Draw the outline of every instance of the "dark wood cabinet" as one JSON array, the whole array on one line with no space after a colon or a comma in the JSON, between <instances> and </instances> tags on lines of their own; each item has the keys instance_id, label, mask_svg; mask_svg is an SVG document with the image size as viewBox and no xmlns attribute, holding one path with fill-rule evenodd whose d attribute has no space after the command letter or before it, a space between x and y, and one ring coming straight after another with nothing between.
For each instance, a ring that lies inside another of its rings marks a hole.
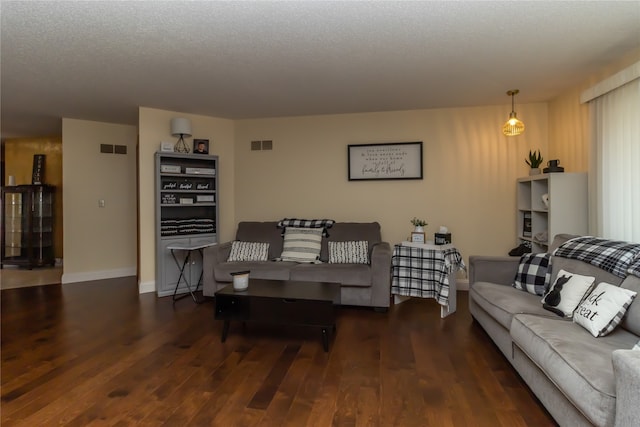
<instances>
[{"instance_id":1,"label":"dark wood cabinet","mask_svg":"<svg viewBox=\"0 0 640 427\"><path fill-rule=\"evenodd\" d=\"M21 185L2 187L2 217L1 240L1 265L15 265L30 268L55 264L53 240L54 215L54 203L55 187L46 185Z\"/></svg>"}]
</instances>

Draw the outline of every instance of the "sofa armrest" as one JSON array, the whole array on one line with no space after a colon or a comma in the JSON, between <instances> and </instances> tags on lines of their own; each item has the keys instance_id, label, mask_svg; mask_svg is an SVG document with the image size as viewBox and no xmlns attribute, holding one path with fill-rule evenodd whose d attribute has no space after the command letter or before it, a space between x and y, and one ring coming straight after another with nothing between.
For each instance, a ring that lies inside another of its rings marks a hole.
<instances>
[{"instance_id":1,"label":"sofa armrest","mask_svg":"<svg viewBox=\"0 0 640 427\"><path fill-rule=\"evenodd\" d=\"M636 425L640 419L640 405L638 405L638 390L640 390L640 351L621 349L613 351L612 356L612 360L616 385L616 407L615 426L619 427Z\"/></svg>"},{"instance_id":2,"label":"sofa armrest","mask_svg":"<svg viewBox=\"0 0 640 427\"><path fill-rule=\"evenodd\" d=\"M518 268L520 257L494 256L469 256L469 283L471 287L476 282L488 282L505 285L512 285Z\"/></svg>"},{"instance_id":3,"label":"sofa armrest","mask_svg":"<svg viewBox=\"0 0 640 427\"><path fill-rule=\"evenodd\" d=\"M232 242L227 242L220 244L211 246L204 249L203 254L203 295L208 296L213 296L216 291L218 290L219 286L215 279L214 270L215 266L226 261L228 258L231 250Z\"/></svg>"},{"instance_id":4,"label":"sofa armrest","mask_svg":"<svg viewBox=\"0 0 640 427\"><path fill-rule=\"evenodd\" d=\"M392 249L388 242L380 242L373 246L371 254L372 298L371 305L375 307L390 307L391 272Z\"/></svg>"}]
</instances>

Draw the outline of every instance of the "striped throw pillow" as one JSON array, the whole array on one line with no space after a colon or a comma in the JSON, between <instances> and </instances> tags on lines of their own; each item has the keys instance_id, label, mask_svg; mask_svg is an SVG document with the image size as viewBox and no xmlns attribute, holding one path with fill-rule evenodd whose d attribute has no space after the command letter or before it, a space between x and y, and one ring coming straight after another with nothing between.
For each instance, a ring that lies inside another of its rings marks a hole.
<instances>
[{"instance_id":1,"label":"striped throw pillow","mask_svg":"<svg viewBox=\"0 0 640 427\"><path fill-rule=\"evenodd\" d=\"M302 263L315 263L319 259L323 229L321 228L307 228L287 227L285 230L283 249L281 256L281 261L290 261Z\"/></svg>"},{"instance_id":2,"label":"striped throw pillow","mask_svg":"<svg viewBox=\"0 0 640 427\"><path fill-rule=\"evenodd\" d=\"M369 263L368 254L368 241L348 241L340 242L328 241L329 259L329 263L344 263L367 264Z\"/></svg>"},{"instance_id":3,"label":"striped throw pillow","mask_svg":"<svg viewBox=\"0 0 640 427\"><path fill-rule=\"evenodd\" d=\"M233 241L231 251L227 261L230 262L257 261L268 261L268 255L269 243L255 242Z\"/></svg>"}]
</instances>

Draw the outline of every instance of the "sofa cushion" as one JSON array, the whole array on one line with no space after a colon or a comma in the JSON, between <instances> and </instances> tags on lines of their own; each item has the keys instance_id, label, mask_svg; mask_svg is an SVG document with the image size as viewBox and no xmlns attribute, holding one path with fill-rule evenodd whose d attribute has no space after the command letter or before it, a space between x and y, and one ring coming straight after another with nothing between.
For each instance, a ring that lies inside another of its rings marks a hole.
<instances>
[{"instance_id":1,"label":"sofa cushion","mask_svg":"<svg viewBox=\"0 0 640 427\"><path fill-rule=\"evenodd\" d=\"M270 222L239 222L235 240L250 242L264 242L269 243L269 259L275 259L281 255L283 244L283 239L281 234L281 230L277 228L277 222L274 221Z\"/></svg>"},{"instance_id":2,"label":"sofa cushion","mask_svg":"<svg viewBox=\"0 0 640 427\"><path fill-rule=\"evenodd\" d=\"M287 227L285 230L283 248L281 256L281 261L290 261L304 263L314 263L319 259L323 230L320 228L309 228Z\"/></svg>"},{"instance_id":3,"label":"sofa cushion","mask_svg":"<svg viewBox=\"0 0 640 427\"><path fill-rule=\"evenodd\" d=\"M636 292L603 282L601 282L596 287L578 307L575 311L573 319L576 323L583 327L595 337L605 336L614 330L622 320L628 308L636 296Z\"/></svg>"},{"instance_id":4,"label":"sofa cushion","mask_svg":"<svg viewBox=\"0 0 640 427\"><path fill-rule=\"evenodd\" d=\"M330 264L324 263L322 264L299 264L292 268L290 274L291 280L326 282L341 283L342 285L349 286L367 287L371 286L371 269L368 265L362 264Z\"/></svg>"},{"instance_id":5,"label":"sofa cushion","mask_svg":"<svg viewBox=\"0 0 640 427\"><path fill-rule=\"evenodd\" d=\"M630 306L622 322L621 327L639 336L640 336L640 298L636 297ZM625 279L620 286L622 288L631 290L640 293L640 277L629 275Z\"/></svg>"},{"instance_id":6,"label":"sofa cushion","mask_svg":"<svg viewBox=\"0 0 640 427\"><path fill-rule=\"evenodd\" d=\"M263 242L253 242L233 241L230 253L227 261L231 262L244 261L268 261L268 255L269 243Z\"/></svg>"},{"instance_id":7,"label":"sofa cushion","mask_svg":"<svg viewBox=\"0 0 640 427\"><path fill-rule=\"evenodd\" d=\"M320 260L327 263L329 259L328 241L357 241L366 240L368 243L369 253L372 249L374 245L382 241L381 236L380 226L378 222L366 223L346 223L336 222L330 230L330 235L322 240L322 244L320 256Z\"/></svg>"},{"instance_id":8,"label":"sofa cushion","mask_svg":"<svg viewBox=\"0 0 640 427\"><path fill-rule=\"evenodd\" d=\"M470 289L470 297L484 310L506 329L510 328L512 319L515 314L524 313L528 313L557 318L554 314L543 309L539 296L522 292L510 286L502 285L486 282L475 282Z\"/></svg>"},{"instance_id":9,"label":"sofa cushion","mask_svg":"<svg viewBox=\"0 0 640 427\"><path fill-rule=\"evenodd\" d=\"M542 300L544 308L553 312L562 317L572 317L574 311L586 295L589 290L593 285L595 278L591 276L585 276L568 272L564 270L560 270L556 279L545 295Z\"/></svg>"},{"instance_id":10,"label":"sofa cushion","mask_svg":"<svg viewBox=\"0 0 640 427\"><path fill-rule=\"evenodd\" d=\"M560 270L564 270L570 272L586 276L593 276L595 279L595 283L604 282L619 285L623 279L596 267L582 261L552 256L551 259L551 274L550 283L554 283Z\"/></svg>"},{"instance_id":11,"label":"sofa cushion","mask_svg":"<svg viewBox=\"0 0 640 427\"><path fill-rule=\"evenodd\" d=\"M354 263L357 264L369 264L368 242L366 241L352 241L338 242L330 241L328 242L329 254L329 263L348 264Z\"/></svg>"},{"instance_id":12,"label":"sofa cushion","mask_svg":"<svg viewBox=\"0 0 640 427\"><path fill-rule=\"evenodd\" d=\"M297 264L293 262L271 261L255 262L227 262L218 264L214 270L214 277L217 282L231 282L232 278L231 273L242 271L250 271L250 279L253 278L279 280L288 280L290 277L290 270Z\"/></svg>"},{"instance_id":13,"label":"sofa cushion","mask_svg":"<svg viewBox=\"0 0 640 427\"><path fill-rule=\"evenodd\" d=\"M611 351L621 348L631 348L637 340L636 336L623 329L619 328L607 336L595 339L585 330L571 321L525 314L515 315L510 329L513 342L539 367L574 405L595 425L612 425L615 412L615 382L611 360Z\"/></svg>"},{"instance_id":14,"label":"sofa cushion","mask_svg":"<svg viewBox=\"0 0 640 427\"><path fill-rule=\"evenodd\" d=\"M517 289L541 296L543 295L550 281L550 273L549 264L551 255L548 253L539 253L537 254L529 253L521 256L517 272L514 281L513 286Z\"/></svg>"}]
</instances>

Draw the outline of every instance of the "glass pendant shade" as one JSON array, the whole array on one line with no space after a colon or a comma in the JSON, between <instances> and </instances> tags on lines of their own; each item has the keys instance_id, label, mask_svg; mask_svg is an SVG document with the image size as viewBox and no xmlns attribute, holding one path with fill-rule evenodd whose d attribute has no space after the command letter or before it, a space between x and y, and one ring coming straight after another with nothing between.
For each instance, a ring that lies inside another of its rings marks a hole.
<instances>
[{"instance_id":1,"label":"glass pendant shade","mask_svg":"<svg viewBox=\"0 0 640 427\"><path fill-rule=\"evenodd\" d=\"M514 97L519 91L518 89L507 91L507 95L511 96L512 100L512 110L507 121L503 126L502 131L505 136L515 136L519 135L523 133L525 129L524 123L517 118L516 113L514 107Z\"/></svg>"},{"instance_id":2,"label":"glass pendant shade","mask_svg":"<svg viewBox=\"0 0 640 427\"><path fill-rule=\"evenodd\" d=\"M514 136L519 135L525 131L525 124L516 117L516 114L513 110L510 114L509 119L503 126L503 134L507 136Z\"/></svg>"}]
</instances>

